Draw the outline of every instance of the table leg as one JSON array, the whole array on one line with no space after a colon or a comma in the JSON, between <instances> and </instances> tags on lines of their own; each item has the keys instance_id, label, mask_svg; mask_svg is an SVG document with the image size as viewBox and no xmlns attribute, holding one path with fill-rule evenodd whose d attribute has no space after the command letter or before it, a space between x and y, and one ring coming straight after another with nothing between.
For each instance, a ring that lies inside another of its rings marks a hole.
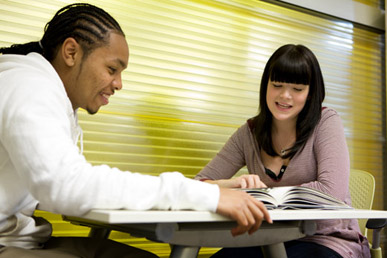
<instances>
[{"instance_id":1,"label":"table leg","mask_svg":"<svg viewBox=\"0 0 387 258\"><path fill-rule=\"evenodd\" d=\"M106 228L98 228L92 227L90 230L88 237L97 238L103 238L107 239L109 237L111 230Z\"/></svg>"},{"instance_id":2,"label":"table leg","mask_svg":"<svg viewBox=\"0 0 387 258\"><path fill-rule=\"evenodd\" d=\"M287 256L284 244L282 243L278 243L276 244L262 246L262 251L264 255L265 258L286 258Z\"/></svg>"},{"instance_id":3,"label":"table leg","mask_svg":"<svg viewBox=\"0 0 387 258\"><path fill-rule=\"evenodd\" d=\"M196 258L199 252L200 247L183 246L177 245L173 245L172 248L170 255L170 258Z\"/></svg>"}]
</instances>

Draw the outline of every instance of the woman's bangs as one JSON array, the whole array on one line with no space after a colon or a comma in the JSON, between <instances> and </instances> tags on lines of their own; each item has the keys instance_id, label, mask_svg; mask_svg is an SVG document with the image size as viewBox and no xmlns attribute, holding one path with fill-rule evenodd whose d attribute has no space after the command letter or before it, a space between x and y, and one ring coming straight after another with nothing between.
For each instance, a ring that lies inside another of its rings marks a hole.
<instances>
[{"instance_id":1,"label":"woman's bangs","mask_svg":"<svg viewBox=\"0 0 387 258\"><path fill-rule=\"evenodd\" d=\"M289 60L285 58L281 58L273 63L270 74L270 80L273 81L287 83L310 85L311 77L311 73L307 64L302 60Z\"/></svg>"}]
</instances>

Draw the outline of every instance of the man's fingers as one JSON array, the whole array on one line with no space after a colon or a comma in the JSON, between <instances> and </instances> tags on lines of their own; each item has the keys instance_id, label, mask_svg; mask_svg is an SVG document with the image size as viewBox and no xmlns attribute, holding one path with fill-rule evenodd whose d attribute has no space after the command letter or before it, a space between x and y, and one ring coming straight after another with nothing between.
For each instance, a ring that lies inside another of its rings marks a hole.
<instances>
[{"instance_id":1,"label":"man's fingers","mask_svg":"<svg viewBox=\"0 0 387 258\"><path fill-rule=\"evenodd\" d=\"M262 223L262 221L264 217L264 212L260 209L265 209L265 207L261 207L256 203L254 202L250 207L251 210L253 215L254 215L254 222L248 231L249 234L251 234L258 230L260 227Z\"/></svg>"},{"instance_id":2,"label":"man's fingers","mask_svg":"<svg viewBox=\"0 0 387 258\"><path fill-rule=\"evenodd\" d=\"M232 235L235 236L245 233L248 229L248 220L245 216L244 212L241 212L241 211L237 213L235 219L238 225L231 230Z\"/></svg>"},{"instance_id":3,"label":"man's fingers","mask_svg":"<svg viewBox=\"0 0 387 258\"><path fill-rule=\"evenodd\" d=\"M238 226L234 228L233 228L231 232L233 236L235 236L243 234L248 231L251 228L255 221L253 216L249 210L243 209L245 210L241 211L241 216L237 220Z\"/></svg>"},{"instance_id":4,"label":"man's fingers","mask_svg":"<svg viewBox=\"0 0 387 258\"><path fill-rule=\"evenodd\" d=\"M234 236L247 232L251 234L258 230L262 223L262 221L266 214L270 221L270 217L265 207L261 202L250 196L246 196L246 204L243 208L241 215L242 215L237 222L238 222L238 226L231 231Z\"/></svg>"},{"instance_id":5,"label":"man's fingers","mask_svg":"<svg viewBox=\"0 0 387 258\"><path fill-rule=\"evenodd\" d=\"M259 201L256 199L255 198L256 204L259 208L262 213L263 213L263 217L268 223L272 224L273 222L270 216L269 212L263 202Z\"/></svg>"},{"instance_id":6,"label":"man's fingers","mask_svg":"<svg viewBox=\"0 0 387 258\"><path fill-rule=\"evenodd\" d=\"M264 218L270 223L272 223L270 216L266 208L263 203L259 201L247 193L242 191L237 191L228 189L220 188L220 197L217 209L217 213L225 215L233 219L237 222L237 226L231 230L232 235L236 236L242 234L246 232L252 233L256 231L261 225L263 218Z\"/></svg>"}]
</instances>

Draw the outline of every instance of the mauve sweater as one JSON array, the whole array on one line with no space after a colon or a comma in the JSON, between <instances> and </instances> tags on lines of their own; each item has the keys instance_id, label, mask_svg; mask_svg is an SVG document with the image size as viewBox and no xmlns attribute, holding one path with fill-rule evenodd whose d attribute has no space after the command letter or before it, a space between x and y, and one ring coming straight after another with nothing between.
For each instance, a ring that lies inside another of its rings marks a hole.
<instances>
[{"instance_id":1,"label":"mauve sweater","mask_svg":"<svg viewBox=\"0 0 387 258\"><path fill-rule=\"evenodd\" d=\"M349 155L344 134L343 126L340 118L336 111L328 108L323 108L321 119L303 149L299 150L290 161L281 180L277 182L272 179L266 174L261 158L260 148L253 134L253 126L247 122L234 133L220 151L194 179L208 179L215 180L232 178L242 167L246 166L250 174L257 174L264 183L269 187L299 185L314 188L338 198L351 206L351 200L348 186L350 169ZM369 258L370 253L367 239L361 235L357 220L326 220L318 221L315 235L305 237L299 240L314 242L329 247L344 257L350 257L357 258L362 257Z\"/></svg>"}]
</instances>

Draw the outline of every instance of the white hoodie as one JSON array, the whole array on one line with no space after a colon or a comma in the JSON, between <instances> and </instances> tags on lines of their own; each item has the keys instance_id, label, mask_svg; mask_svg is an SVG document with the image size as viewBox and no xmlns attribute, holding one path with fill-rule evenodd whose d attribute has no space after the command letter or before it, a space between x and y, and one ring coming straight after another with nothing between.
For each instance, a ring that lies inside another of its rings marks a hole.
<instances>
[{"instance_id":1,"label":"white hoodie","mask_svg":"<svg viewBox=\"0 0 387 258\"><path fill-rule=\"evenodd\" d=\"M94 208L147 210L145 209L190 209L215 211L219 198L219 188L215 185L203 183L186 178L178 172L164 173L157 177L122 171L105 165L93 166L85 160L84 156L80 153L76 143L81 130L77 122L77 116L65 91L63 83L50 63L36 52L26 55L0 55L0 245L28 248L36 248L51 236L51 225L45 221L31 216L39 203L39 209L61 214L79 216Z\"/></svg>"}]
</instances>

